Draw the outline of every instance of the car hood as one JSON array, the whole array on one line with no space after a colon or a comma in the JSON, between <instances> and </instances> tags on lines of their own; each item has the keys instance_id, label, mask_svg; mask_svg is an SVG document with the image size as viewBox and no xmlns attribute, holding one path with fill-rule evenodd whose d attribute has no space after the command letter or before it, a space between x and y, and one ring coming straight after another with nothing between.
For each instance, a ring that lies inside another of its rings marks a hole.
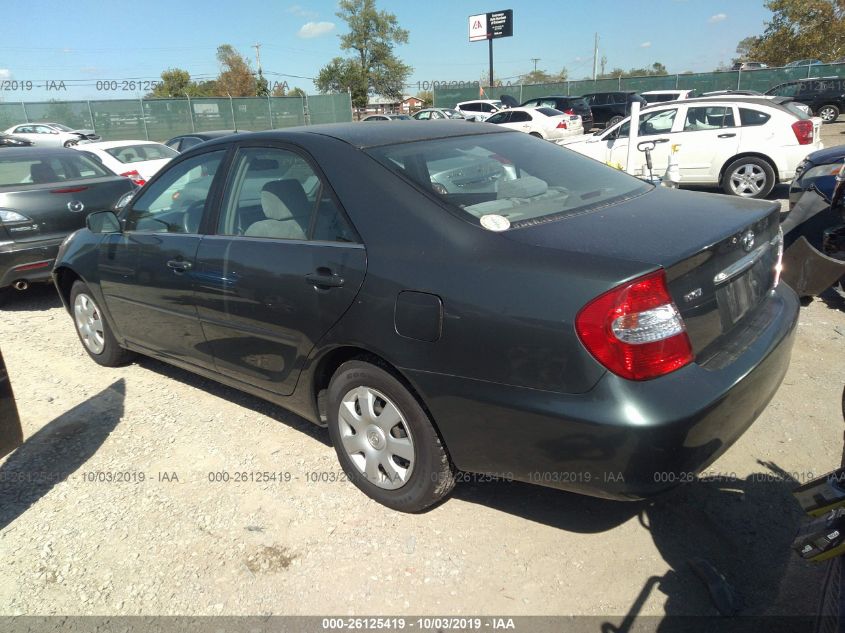
<instances>
[{"instance_id":1,"label":"car hood","mask_svg":"<svg viewBox=\"0 0 845 633\"><path fill-rule=\"evenodd\" d=\"M816 165L840 162L845 158L845 146L840 145L824 149L818 150L809 154L807 157L809 161Z\"/></svg>"},{"instance_id":2,"label":"car hood","mask_svg":"<svg viewBox=\"0 0 845 633\"><path fill-rule=\"evenodd\" d=\"M516 228L502 233L507 238L534 246L601 255L660 266L667 268L715 244L767 216L780 207L778 202L749 200L737 197L656 187L643 195L606 207L522 228Z\"/></svg>"}]
</instances>

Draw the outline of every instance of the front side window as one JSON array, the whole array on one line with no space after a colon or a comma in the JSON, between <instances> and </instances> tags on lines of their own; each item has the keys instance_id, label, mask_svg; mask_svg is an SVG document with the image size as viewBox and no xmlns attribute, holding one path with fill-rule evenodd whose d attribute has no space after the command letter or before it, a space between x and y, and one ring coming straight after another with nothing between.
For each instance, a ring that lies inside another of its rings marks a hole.
<instances>
[{"instance_id":1,"label":"front side window","mask_svg":"<svg viewBox=\"0 0 845 633\"><path fill-rule=\"evenodd\" d=\"M183 152L197 145L203 140L196 137L183 137L181 141L181 151Z\"/></svg>"},{"instance_id":2,"label":"front side window","mask_svg":"<svg viewBox=\"0 0 845 633\"><path fill-rule=\"evenodd\" d=\"M503 111L495 114L488 118L487 121L489 123L498 124L502 124L508 122L509 118L514 113L507 111Z\"/></svg>"},{"instance_id":3,"label":"front side window","mask_svg":"<svg viewBox=\"0 0 845 633\"><path fill-rule=\"evenodd\" d=\"M650 112L646 112L641 115L638 135L643 136L670 133L677 113L677 108L672 108ZM616 131L611 132L607 138L611 138L628 137L630 133L630 120L626 120Z\"/></svg>"},{"instance_id":4,"label":"front side window","mask_svg":"<svg viewBox=\"0 0 845 633\"><path fill-rule=\"evenodd\" d=\"M652 187L633 177L551 143L539 143L525 134L485 134L414 142L369 149L369 154L388 168L441 198L456 212L475 222L488 215L505 216L512 229L545 220L562 218L614 203L649 191Z\"/></svg>"},{"instance_id":5,"label":"front side window","mask_svg":"<svg viewBox=\"0 0 845 633\"><path fill-rule=\"evenodd\" d=\"M241 150L235 160L218 226L218 234L224 235L291 240L308 240L355 242L356 238L327 187L305 158L294 152L277 148L247 148Z\"/></svg>"},{"instance_id":6,"label":"front side window","mask_svg":"<svg viewBox=\"0 0 845 633\"><path fill-rule=\"evenodd\" d=\"M176 165L164 173L134 201L125 221L125 230L130 231L188 233L196 233L208 203L209 195L216 172L225 154L224 149L195 156Z\"/></svg>"},{"instance_id":7,"label":"front side window","mask_svg":"<svg viewBox=\"0 0 845 633\"><path fill-rule=\"evenodd\" d=\"M688 108L683 130L686 131L696 131L716 129L728 127L735 127L733 108L729 107L718 106L716 107L692 107Z\"/></svg>"},{"instance_id":8,"label":"front side window","mask_svg":"<svg viewBox=\"0 0 845 633\"><path fill-rule=\"evenodd\" d=\"M429 120L431 117L431 111L424 111L417 114L416 117L419 120Z\"/></svg>"}]
</instances>

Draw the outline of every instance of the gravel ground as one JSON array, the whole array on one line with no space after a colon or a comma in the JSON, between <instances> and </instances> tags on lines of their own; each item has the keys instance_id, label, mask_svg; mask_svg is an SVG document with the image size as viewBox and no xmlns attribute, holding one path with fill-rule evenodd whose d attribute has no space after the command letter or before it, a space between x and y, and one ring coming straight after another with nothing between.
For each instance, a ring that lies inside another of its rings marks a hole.
<instances>
[{"instance_id":1,"label":"gravel ground","mask_svg":"<svg viewBox=\"0 0 845 633\"><path fill-rule=\"evenodd\" d=\"M711 563L734 589L741 613L813 613L823 568L802 563L788 548L801 514L788 493L796 483L840 465L843 424L839 409L845 371L845 305L836 295L816 300L802 310L792 364L781 390L756 423L707 473L729 475L705 479L648 504L607 502L520 483L464 481L447 501L422 515L397 514L367 499L342 477L326 432L270 404L147 358L121 369L101 368L88 359L51 288L40 288L15 298L0 314L0 340L16 394L27 440L22 448L0 462L0 615L17 614L380 614L593 614L618 623L625 614L717 614L712 598L688 562L698 557ZM825 132L833 138L845 129L839 123Z\"/></svg>"}]
</instances>

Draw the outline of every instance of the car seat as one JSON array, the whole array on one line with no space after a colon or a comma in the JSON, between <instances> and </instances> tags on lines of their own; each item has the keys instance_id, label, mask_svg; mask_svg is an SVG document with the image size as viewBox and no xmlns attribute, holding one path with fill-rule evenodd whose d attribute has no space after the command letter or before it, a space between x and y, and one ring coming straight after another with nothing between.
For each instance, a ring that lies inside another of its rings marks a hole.
<instances>
[{"instance_id":1,"label":"car seat","mask_svg":"<svg viewBox=\"0 0 845 633\"><path fill-rule=\"evenodd\" d=\"M57 182L59 179L56 173L50 165L43 163L33 163L30 168L31 179L33 183L46 183Z\"/></svg>"},{"instance_id":2,"label":"car seat","mask_svg":"<svg viewBox=\"0 0 845 633\"><path fill-rule=\"evenodd\" d=\"M244 234L246 236L285 239L306 239L311 212L311 205L300 182L293 179L268 181L263 187L261 193L261 207L266 219L255 222L248 227Z\"/></svg>"}]
</instances>

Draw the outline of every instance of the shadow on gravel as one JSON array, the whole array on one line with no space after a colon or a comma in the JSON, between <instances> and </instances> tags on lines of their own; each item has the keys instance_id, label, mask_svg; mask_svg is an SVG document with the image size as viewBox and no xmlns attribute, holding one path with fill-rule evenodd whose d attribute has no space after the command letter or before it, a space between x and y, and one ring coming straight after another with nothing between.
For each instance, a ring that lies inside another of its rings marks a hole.
<instances>
[{"instance_id":1,"label":"shadow on gravel","mask_svg":"<svg viewBox=\"0 0 845 633\"><path fill-rule=\"evenodd\" d=\"M125 396L125 383L121 378L102 391L54 419L29 438L9 456L0 468L0 532L52 490L55 485L70 476L95 454L123 416Z\"/></svg>"},{"instance_id":2,"label":"shadow on gravel","mask_svg":"<svg viewBox=\"0 0 845 633\"><path fill-rule=\"evenodd\" d=\"M664 609L667 616L711 616L719 619L709 621L712 631L733 629L720 627L721 615L758 616L775 612L785 615L809 615L815 610L823 569L801 561L789 548L803 513L790 493L800 482L809 478L807 473L785 473L776 464L759 462L762 470L742 480L732 476L705 478L679 487L653 500L636 502L607 501L521 483L491 482L457 485L454 497L570 532L597 533L612 529L634 518L650 535L670 570L665 575L648 577L628 614L611 618L600 627L603 632L696 630L686 618L674 623L681 628L673 628L669 618L663 626L654 616L638 619L639 612L655 591L665 596ZM613 558L597 540L596 562ZM633 573L620 568L617 573Z\"/></svg>"},{"instance_id":3,"label":"shadow on gravel","mask_svg":"<svg viewBox=\"0 0 845 633\"><path fill-rule=\"evenodd\" d=\"M297 430L327 446L331 446L327 430L318 426L287 410L270 402L191 372L148 357L139 356L136 361L139 366L168 378L201 390L213 396L263 415Z\"/></svg>"},{"instance_id":4,"label":"shadow on gravel","mask_svg":"<svg viewBox=\"0 0 845 633\"><path fill-rule=\"evenodd\" d=\"M51 284L34 284L24 291L16 291L12 289L0 289L0 313L5 312L47 310L62 306L61 300L55 287Z\"/></svg>"},{"instance_id":5,"label":"shadow on gravel","mask_svg":"<svg viewBox=\"0 0 845 633\"><path fill-rule=\"evenodd\" d=\"M819 296L819 299L826 304L828 308L845 312L845 297L833 288L829 288ZM839 333L845 335L844 331Z\"/></svg>"}]
</instances>

